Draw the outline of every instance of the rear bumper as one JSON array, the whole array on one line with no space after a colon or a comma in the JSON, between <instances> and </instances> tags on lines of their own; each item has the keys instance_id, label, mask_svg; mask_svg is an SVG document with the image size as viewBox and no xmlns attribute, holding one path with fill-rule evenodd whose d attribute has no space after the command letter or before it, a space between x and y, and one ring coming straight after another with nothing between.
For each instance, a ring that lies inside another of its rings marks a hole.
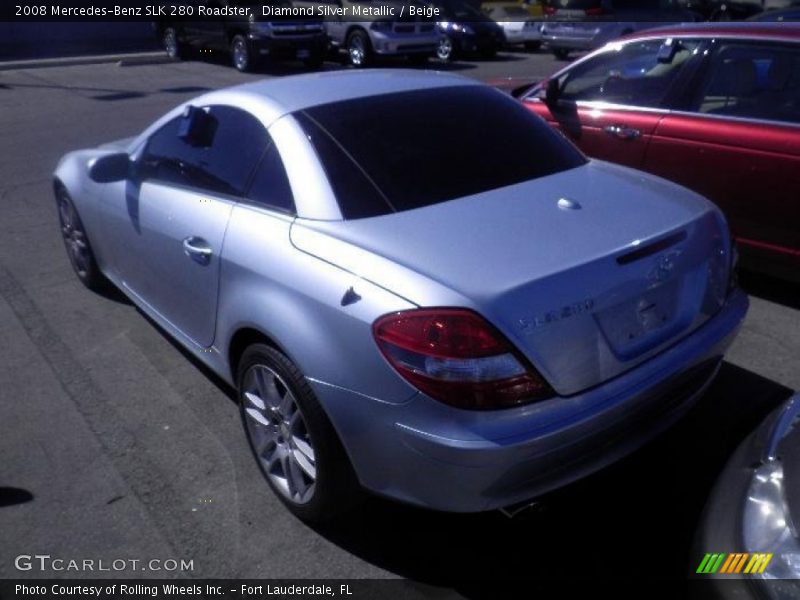
<instances>
[{"instance_id":1,"label":"rear bumper","mask_svg":"<svg viewBox=\"0 0 800 600\"><path fill-rule=\"evenodd\" d=\"M373 31L370 33L373 50L376 54L388 56L395 55L420 54L434 55L439 42L440 34L435 29L431 32L410 34L399 34L392 32L379 32Z\"/></svg>"},{"instance_id":2,"label":"rear bumper","mask_svg":"<svg viewBox=\"0 0 800 600\"><path fill-rule=\"evenodd\" d=\"M363 486L385 496L434 509L457 512L474 512L494 509L525 501L577 480L625 456L665 430L690 409L714 377L725 350L732 341L747 311L747 297L739 291L733 293L720 313L681 342L625 374L576 396L558 398L506 411L477 412L452 409L420 394L404 405L389 404L319 382L311 382L339 432Z\"/></svg>"},{"instance_id":3,"label":"rear bumper","mask_svg":"<svg viewBox=\"0 0 800 600\"><path fill-rule=\"evenodd\" d=\"M534 42L539 42L543 39L541 33L538 27L533 28L518 30L512 30L506 29L504 32L507 44L520 44Z\"/></svg>"}]
</instances>

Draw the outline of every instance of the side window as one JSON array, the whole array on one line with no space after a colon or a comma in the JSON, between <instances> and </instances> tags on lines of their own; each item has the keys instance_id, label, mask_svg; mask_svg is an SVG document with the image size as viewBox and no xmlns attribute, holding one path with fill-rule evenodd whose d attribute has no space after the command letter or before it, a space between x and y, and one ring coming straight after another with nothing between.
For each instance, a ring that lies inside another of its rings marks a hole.
<instances>
[{"instance_id":1,"label":"side window","mask_svg":"<svg viewBox=\"0 0 800 600\"><path fill-rule=\"evenodd\" d=\"M295 210L293 197L287 174L276 146L272 144L256 170L250 189L247 195L254 203L294 214Z\"/></svg>"},{"instance_id":2,"label":"side window","mask_svg":"<svg viewBox=\"0 0 800 600\"><path fill-rule=\"evenodd\" d=\"M723 44L716 50L705 78L700 87L700 93L694 109L700 113L800 123L800 51L791 47L778 45L760 45L741 43Z\"/></svg>"},{"instance_id":3,"label":"side window","mask_svg":"<svg viewBox=\"0 0 800 600\"><path fill-rule=\"evenodd\" d=\"M666 45L664 40L651 40L642 42L625 44L619 49L605 52L571 69L561 80L561 98L574 101L602 101L611 103L649 107L661 107L674 80L690 58L695 54L699 44L695 41L676 41L674 47Z\"/></svg>"},{"instance_id":4,"label":"side window","mask_svg":"<svg viewBox=\"0 0 800 600\"><path fill-rule=\"evenodd\" d=\"M140 177L178 184L213 192L240 196L244 195L246 185L256 165L266 149L269 139L267 132L258 120L247 112L227 106L212 106L206 109L216 122L216 128L210 146L204 147L192 146L179 137L183 116L173 119L152 135L142 155Z\"/></svg>"}]
</instances>

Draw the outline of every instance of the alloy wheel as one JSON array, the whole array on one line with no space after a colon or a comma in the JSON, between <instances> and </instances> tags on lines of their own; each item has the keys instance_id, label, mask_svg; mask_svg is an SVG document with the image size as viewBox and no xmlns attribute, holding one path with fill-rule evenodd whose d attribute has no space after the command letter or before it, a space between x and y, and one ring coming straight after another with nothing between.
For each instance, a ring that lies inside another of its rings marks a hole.
<instances>
[{"instance_id":1,"label":"alloy wheel","mask_svg":"<svg viewBox=\"0 0 800 600\"><path fill-rule=\"evenodd\" d=\"M240 71L247 71L249 64L249 53L246 42L242 37L238 36L234 39L232 47L233 62L236 69Z\"/></svg>"},{"instance_id":2,"label":"alloy wheel","mask_svg":"<svg viewBox=\"0 0 800 600\"><path fill-rule=\"evenodd\" d=\"M291 390L277 373L263 364L253 365L244 375L242 392L242 400L247 432L255 454L264 472L275 489L293 504L306 504L314 497L317 475L315 450L303 415Z\"/></svg>"},{"instance_id":3,"label":"alloy wheel","mask_svg":"<svg viewBox=\"0 0 800 600\"><path fill-rule=\"evenodd\" d=\"M438 44L436 53L439 60L446 61L450 60L452 58L453 50L453 43L451 39L447 36L443 36Z\"/></svg>"},{"instance_id":4,"label":"alloy wheel","mask_svg":"<svg viewBox=\"0 0 800 600\"><path fill-rule=\"evenodd\" d=\"M177 36L175 30L169 27L164 33L163 43L166 52L169 58L174 59L178 58L178 47Z\"/></svg>"},{"instance_id":5,"label":"alloy wheel","mask_svg":"<svg viewBox=\"0 0 800 600\"><path fill-rule=\"evenodd\" d=\"M62 234L70 260L77 274L83 279L87 276L91 267L91 259L90 250L86 240L86 236L76 212L71 202L64 195L60 195L58 200L59 214Z\"/></svg>"},{"instance_id":6,"label":"alloy wheel","mask_svg":"<svg viewBox=\"0 0 800 600\"><path fill-rule=\"evenodd\" d=\"M364 65L366 54L366 49L364 41L362 37L358 35L354 35L351 39L348 50L351 64L358 67Z\"/></svg>"}]
</instances>

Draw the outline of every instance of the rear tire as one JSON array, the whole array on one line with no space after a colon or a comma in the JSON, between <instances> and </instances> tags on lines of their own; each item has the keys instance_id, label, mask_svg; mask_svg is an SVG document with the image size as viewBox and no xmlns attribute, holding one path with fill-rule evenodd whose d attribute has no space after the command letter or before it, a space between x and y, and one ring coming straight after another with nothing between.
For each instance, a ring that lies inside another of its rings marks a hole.
<instances>
[{"instance_id":1,"label":"rear tire","mask_svg":"<svg viewBox=\"0 0 800 600\"><path fill-rule=\"evenodd\" d=\"M242 421L252 452L268 484L284 505L297 517L311 523L325 522L353 508L362 497L361 490L344 449L335 431L307 381L293 363L282 353L265 344L254 344L246 349L239 363L237 377Z\"/></svg>"},{"instance_id":2,"label":"rear tire","mask_svg":"<svg viewBox=\"0 0 800 600\"><path fill-rule=\"evenodd\" d=\"M67 254L74 272L83 285L93 291L101 291L108 288L109 282L101 272L98 265L81 220L69 195L64 187L60 187L56 192L56 197L62 234Z\"/></svg>"}]
</instances>

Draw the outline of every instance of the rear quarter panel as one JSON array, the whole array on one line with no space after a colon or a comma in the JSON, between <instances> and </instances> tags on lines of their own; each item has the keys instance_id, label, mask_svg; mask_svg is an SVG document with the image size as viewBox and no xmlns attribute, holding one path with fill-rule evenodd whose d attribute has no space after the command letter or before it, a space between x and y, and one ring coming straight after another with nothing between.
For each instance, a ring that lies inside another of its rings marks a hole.
<instances>
[{"instance_id":1,"label":"rear quarter panel","mask_svg":"<svg viewBox=\"0 0 800 600\"><path fill-rule=\"evenodd\" d=\"M226 357L232 337L241 328L253 328L270 337L307 377L351 390L390 403L405 402L416 394L415 390L397 375L380 353L372 335L372 324L377 317L390 312L411 308L415 306L390 292L294 247L289 239L292 217L245 205L238 205L232 212L224 245L218 314L217 346ZM342 297L351 286L361 299L342 307Z\"/></svg>"}]
</instances>

